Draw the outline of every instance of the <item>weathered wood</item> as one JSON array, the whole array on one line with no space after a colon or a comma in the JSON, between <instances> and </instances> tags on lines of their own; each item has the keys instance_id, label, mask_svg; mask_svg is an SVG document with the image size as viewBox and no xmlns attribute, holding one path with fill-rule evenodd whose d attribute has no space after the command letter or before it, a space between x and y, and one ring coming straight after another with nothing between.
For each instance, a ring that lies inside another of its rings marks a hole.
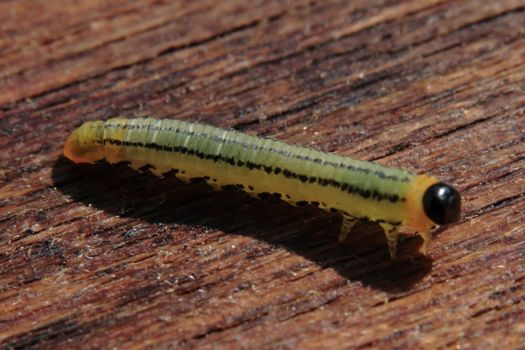
<instances>
[{"instance_id":1,"label":"weathered wood","mask_svg":"<svg viewBox=\"0 0 525 350\"><path fill-rule=\"evenodd\" d=\"M0 4L0 318L0 342L4 348L140 348L144 347L179 348L516 348L524 346L525 329L525 1L415 1L174 1L32 1L5 1ZM277 200L256 201L239 192L214 192L204 184L183 185L174 178L161 179L120 166L72 164L61 156L63 142L69 132L83 121L117 115L166 117L197 120L339 153L432 174L457 185L465 198L461 223L436 232L429 259L417 253L422 240L408 235L400 244L400 254L413 257L390 263L384 239L376 226L363 223L344 245L336 242L338 219L311 208L293 208Z\"/></svg>"}]
</instances>

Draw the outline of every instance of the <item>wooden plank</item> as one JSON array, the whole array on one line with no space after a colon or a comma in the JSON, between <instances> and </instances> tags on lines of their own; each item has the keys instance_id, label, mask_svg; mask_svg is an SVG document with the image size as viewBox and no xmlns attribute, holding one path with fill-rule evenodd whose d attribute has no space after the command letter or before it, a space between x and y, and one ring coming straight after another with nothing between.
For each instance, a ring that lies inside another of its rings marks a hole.
<instances>
[{"instance_id":1,"label":"wooden plank","mask_svg":"<svg viewBox=\"0 0 525 350\"><path fill-rule=\"evenodd\" d=\"M509 0L490 2L478 0L448 1L224 1L52 1L25 0L0 3L0 249L0 342L4 348L147 348L496 348L520 348L525 336L525 146L525 2ZM277 200L256 201L239 192L215 192L203 184L184 185L175 179L134 172L123 165L74 165L61 156L63 142L70 131L82 121L108 118L114 115L167 117L202 121L338 153L431 174L457 185L465 201L460 223L436 231L429 258L417 253L422 240L407 234L399 246L404 258L391 263L381 231L373 225L361 223L347 243L337 244L338 218L311 208L293 208Z\"/></svg>"}]
</instances>

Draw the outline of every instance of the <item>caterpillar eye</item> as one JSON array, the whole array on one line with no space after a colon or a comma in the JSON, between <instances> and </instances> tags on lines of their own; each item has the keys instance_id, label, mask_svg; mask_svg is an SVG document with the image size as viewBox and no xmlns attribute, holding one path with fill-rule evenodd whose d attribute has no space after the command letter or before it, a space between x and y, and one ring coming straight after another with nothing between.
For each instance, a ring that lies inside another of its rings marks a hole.
<instances>
[{"instance_id":1,"label":"caterpillar eye","mask_svg":"<svg viewBox=\"0 0 525 350\"><path fill-rule=\"evenodd\" d=\"M423 207L426 215L435 223L441 225L449 224L459 220L461 207L461 198L459 192L453 187L442 182L439 182L429 187L425 192L423 198Z\"/></svg>"}]
</instances>

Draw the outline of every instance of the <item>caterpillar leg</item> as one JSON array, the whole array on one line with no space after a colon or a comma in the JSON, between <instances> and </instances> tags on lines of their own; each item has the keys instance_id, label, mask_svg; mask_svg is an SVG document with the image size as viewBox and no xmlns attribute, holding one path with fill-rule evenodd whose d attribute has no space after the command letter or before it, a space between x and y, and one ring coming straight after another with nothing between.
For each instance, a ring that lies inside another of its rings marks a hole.
<instances>
[{"instance_id":1,"label":"caterpillar leg","mask_svg":"<svg viewBox=\"0 0 525 350\"><path fill-rule=\"evenodd\" d=\"M390 255L392 259L395 259L396 257L397 242L398 236L399 225L394 225L387 223L380 223L380 225L383 229L385 233L387 239L389 250Z\"/></svg>"},{"instance_id":2,"label":"caterpillar leg","mask_svg":"<svg viewBox=\"0 0 525 350\"><path fill-rule=\"evenodd\" d=\"M424 255L428 255L429 250L432 236L429 228L428 230L421 232L420 231L420 235L423 239L423 253Z\"/></svg>"},{"instance_id":3,"label":"caterpillar leg","mask_svg":"<svg viewBox=\"0 0 525 350\"><path fill-rule=\"evenodd\" d=\"M221 186L214 182L207 180L209 181L206 181L209 186L215 191L219 191L221 188Z\"/></svg>"},{"instance_id":4,"label":"caterpillar leg","mask_svg":"<svg viewBox=\"0 0 525 350\"><path fill-rule=\"evenodd\" d=\"M136 171L141 172L143 172L147 170L147 169L151 167L145 162L134 161L130 163L129 162L129 167Z\"/></svg>"},{"instance_id":5,"label":"caterpillar leg","mask_svg":"<svg viewBox=\"0 0 525 350\"><path fill-rule=\"evenodd\" d=\"M348 235L357 221L357 219L352 217L347 216L343 216L340 232L338 239L339 242L343 242L347 239Z\"/></svg>"},{"instance_id":6,"label":"caterpillar leg","mask_svg":"<svg viewBox=\"0 0 525 350\"><path fill-rule=\"evenodd\" d=\"M148 167L149 171L156 176L163 178L167 176L170 169L166 168L156 167Z\"/></svg>"}]
</instances>

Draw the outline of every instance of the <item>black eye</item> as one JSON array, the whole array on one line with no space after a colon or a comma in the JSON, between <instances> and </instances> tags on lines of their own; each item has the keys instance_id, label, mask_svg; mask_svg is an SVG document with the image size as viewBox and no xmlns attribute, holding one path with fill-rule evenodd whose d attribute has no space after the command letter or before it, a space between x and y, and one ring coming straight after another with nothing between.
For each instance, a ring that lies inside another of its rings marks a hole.
<instances>
[{"instance_id":1,"label":"black eye","mask_svg":"<svg viewBox=\"0 0 525 350\"><path fill-rule=\"evenodd\" d=\"M441 182L439 182L429 187L425 192L423 198L423 207L426 215L434 222L439 225L449 224L458 221L460 215L461 203L460 195L456 189L449 185Z\"/></svg>"}]
</instances>

